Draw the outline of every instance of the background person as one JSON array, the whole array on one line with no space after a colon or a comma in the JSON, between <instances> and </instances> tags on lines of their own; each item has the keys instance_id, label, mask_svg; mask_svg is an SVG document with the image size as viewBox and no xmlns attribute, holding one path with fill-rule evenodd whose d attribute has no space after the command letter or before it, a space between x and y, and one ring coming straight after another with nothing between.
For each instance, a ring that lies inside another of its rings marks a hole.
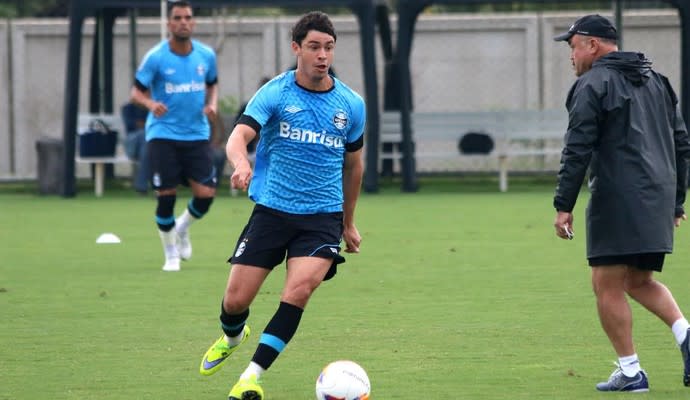
<instances>
[{"instance_id":1,"label":"background person","mask_svg":"<svg viewBox=\"0 0 690 400\"><path fill-rule=\"evenodd\" d=\"M147 194L150 177L150 170L146 147L146 136L145 127L148 111L140 106L132 103L127 103L121 107L121 113L126 131L126 136L124 146L126 154L129 159L137 162L135 173L134 172L133 187L138 193Z\"/></svg>"},{"instance_id":2,"label":"background person","mask_svg":"<svg viewBox=\"0 0 690 400\"><path fill-rule=\"evenodd\" d=\"M298 69L280 74L265 85L254 95L228 140L227 153L234 170L231 179L232 186L242 190L249 188L249 196L256 204L248 223L241 234L230 261L232 265L222 303L220 318L223 334L206 352L199 367L202 375L210 375L216 372L250 333L247 323L250 305L272 269L287 259L287 273L278 308L260 337L258 346L249 364L229 393L229 400L251 399L260 400L264 397L259 381L262 375L274 362L296 332L308 300L323 280L330 279L335 273L336 266L345 260L339 254L341 237L345 244L345 252L358 253L361 237L354 223L355 206L359 195L363 171L362 155L365 108L363 98L327 72L333 61L336 35L329 17L321 12L312 12L303 16L293 27L291 48L297 59ZM256 136L261 131L254 168L248 159L247 146Z\"/></svg>"},{"instance_id":3,"label":"background person","mask_svg":"<svg viewBox=\"0 0 690 400\"><path fill-rule=\"evenodd\" d=\"M152 177L151 183L157 194L156 220L165 255L164 271L179 271L181 259L189 259L193 251L189 237L189 226L208 212L213 200L217 183L210 142L210 119L215 119L217 114L217 75L216 56L213 49L191 38L195 24L191 4L186 1L169 2L168 21L169 39L158 44L147 53L136 74L136 80L131 92L131 101L147 108L149 113L146 125L146 137ZM193 197L180 217L173 218L178 184L188 184L192 189Z\"/></svg>"},{"instance_id":4,"label":"background person","mask_svg":"<svg viewBox=\"0 0 690 400\"><path fill-rule=\"evenodd\" d=\"M557 211L554 225L558 236L565 239L573 228L573 209L588 167L591 196L586 215L587 254L601 324L618 356L618 367L607 380L596 385L598 391L647 392L649 387L646 373L641 367L632 339L632 315L626 294L657 316L670 327L681 350L684 366L683 383L690 386L690 326L667 287L653 278L653 271L661 272L666 254L673 250L673 228L686 218L683 207L687 188L687 159L690 154L690 145L676 96L666 77L652 70L651 63L640 53L618 51L616 30L609 20L598 15L587 15L577 20L566 33L554 38L558 41L567 41L571 49L571 60L578 78L568 93L566 104L569 114L569 121L553 205Z\"/></svg>"}]
</instances>

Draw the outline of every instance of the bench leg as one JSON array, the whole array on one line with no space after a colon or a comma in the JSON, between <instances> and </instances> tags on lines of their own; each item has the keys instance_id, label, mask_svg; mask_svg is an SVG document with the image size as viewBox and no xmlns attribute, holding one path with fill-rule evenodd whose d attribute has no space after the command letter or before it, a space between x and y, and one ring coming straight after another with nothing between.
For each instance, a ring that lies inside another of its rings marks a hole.
<instances>
[{"instance_id":1,"label":"bench leg","mask_svg":"<svg viewBox=\"0 0 690 400\"><path fill-rule=\"evenodd\" d=\"M96 197L101 197L103 194L104 185L105 167L104 163L97 162L95 164L95 168L94 172L95 176L94 178L95 182L94 188Z\"/></svg>"},{"instance_id":2,"label":"bench leg","mask_svg":"<svg viewBox=\"0 0 690 400\"><path fill-rule=\"evenodd\" d=\"M499 190L502 192L506 192L508 189L508 163L507 156L503 155L498 157L499 167Z\"/></svg>"}]
</instances>

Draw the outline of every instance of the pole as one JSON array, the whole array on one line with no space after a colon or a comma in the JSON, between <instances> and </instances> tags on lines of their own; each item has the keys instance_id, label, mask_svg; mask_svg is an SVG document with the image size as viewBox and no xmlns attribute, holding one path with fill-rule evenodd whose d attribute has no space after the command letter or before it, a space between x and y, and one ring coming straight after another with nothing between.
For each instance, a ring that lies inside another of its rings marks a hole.
<instances>
[{"instance_id":1,"label":"pole","mask_svg":"<svg viewBox=\"0 0 690 400\"><path fill-rule=\"evenodd\" d=\"M618 38L617 43L619 50L623 51L623 16L622 10L624 6L623 4L623 0L615 0L614 8L615 22L616 27L618 32Z\"/></svg>"},{"instance_id":2,"label":"pole","mask_svg":"<svg viewBox=\"0 0 690 400\"><path fill-rule=\"evenodd\" d=\"M98 87L98 113L103 113L106 101L105 86L105 33L105 19L104 10L102 10L97 14L98 47L97 45L98 53L97 55L98 77L97 83Z\"/></svg>"},{"instance_id":3,"label":"pole","mask_svg":"<svg viewBox=\"0 0 690 400\"><path fill-rule=\"evenodd\" d=\"M165 41L167 34L166 30L167 8L167 0L161 0L160 5L160 25L161 41Z\"/></svg>"},{"instance_id":4,"label":"pole","mask_svg":"<svg viewBox=\"0 0 690 400\"><path fill-rule=\"evenodd\" d=\"M130 78L135 76L138 64L137 45L137 29L136 25L137 21L137 9L133 8L129 10L129 37L130 59Z\"/></svg>"}]
</instances>

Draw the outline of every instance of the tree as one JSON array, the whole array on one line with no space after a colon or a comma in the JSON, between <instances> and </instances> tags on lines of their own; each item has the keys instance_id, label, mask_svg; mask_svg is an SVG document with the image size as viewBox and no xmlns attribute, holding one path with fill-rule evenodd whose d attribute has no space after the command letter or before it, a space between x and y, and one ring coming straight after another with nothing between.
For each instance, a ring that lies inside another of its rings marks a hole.
<instances>
[{"instance_id":1,"label":"tree","mask_svg":"<svg viewBox=\"0 0 690 400\"><path fill-rule=\"evenodd\" d=\"M66 17L68 14L68 8L69 0L10 0L6 3L0 4L0 17L9 18L44 17Z\"/></svg>"}]
</instances>

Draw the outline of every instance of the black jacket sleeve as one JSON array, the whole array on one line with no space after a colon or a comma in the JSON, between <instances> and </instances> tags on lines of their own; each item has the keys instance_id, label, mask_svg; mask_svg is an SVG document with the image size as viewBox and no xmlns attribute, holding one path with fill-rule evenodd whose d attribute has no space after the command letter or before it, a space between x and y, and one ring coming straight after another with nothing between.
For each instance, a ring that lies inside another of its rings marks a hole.
<instances>
[{"instance_id":1,"label":"black jacket sleeve","mask_svg":"<svg viewBox=\"0 0 690 400\"><path fill-rule=\"evenodd\" d=\"M569 115L569 121L565 139L564 148L561 155L560 168L558 174L558 182L555 193L553 204L557 211L572 212L589 165L594 147L599 137L599 120L601 113L600 99L601 95L587 75L594 75L589 73L582 76L572 87L567 98L566 105Z\"/></svg>"},{"instance_id":2,"label":"black jacket sleeve","mask_svg":"<svg viewBox=\"0 0 690 400\"><path fill-rule=\"evenodd\" d=\"M668 79L664 75L659 74L666 88L671 102L673 106L673 112L671 116L671 125L674 131L674 139L676 162L676 172L677 176L675 209L674 213L676 217L681 217L684 213L684 204L686 197L688 182L688 164L690 157L690 141L685 123L683 119L678 99Z\"/></svg>"}]
</instances>

